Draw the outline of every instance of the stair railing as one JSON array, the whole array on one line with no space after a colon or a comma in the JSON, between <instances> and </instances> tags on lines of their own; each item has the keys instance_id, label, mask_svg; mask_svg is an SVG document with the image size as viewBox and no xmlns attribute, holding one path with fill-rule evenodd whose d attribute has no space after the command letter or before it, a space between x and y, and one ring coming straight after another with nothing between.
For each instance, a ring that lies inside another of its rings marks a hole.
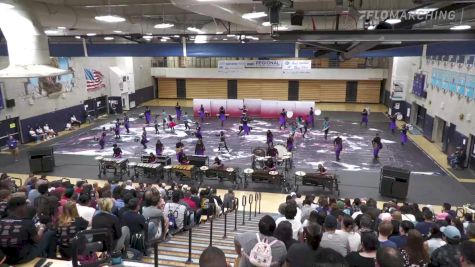
<instances>
[{"instance_id":1,"label":"stair railing","mask_svg":"<svg viewBox=\"0 0 475 267\"><path fill-rule=\"evenodd\" d=\"M243 220L242 225L245 225L245 218L246 206L247 198L244 194L242 197L243 214Z\"/></svg>"},{"instance_id":2,"label":"stair railing","mask_svg":"<svg viewBox=\"0 0 475 267\"><path fill-rule=\"evenodd\" d=\"M253 194L250 194L249 197L249 208L250 206L249 213L249 221L251 221L252 211L253 198Z\"/></svg>"},{"instance_id":3,"label":"stair railing","mask_svg":"<svg viewBox=\"0 0 475 267\"><path fill-rule=\"evenodd\" d=\"M238 215L239 203L239 199L237 198L233 199L235 200L235 218L234 227L234 231L237 231L237 225Z\"/></svg>"}]
</instances>

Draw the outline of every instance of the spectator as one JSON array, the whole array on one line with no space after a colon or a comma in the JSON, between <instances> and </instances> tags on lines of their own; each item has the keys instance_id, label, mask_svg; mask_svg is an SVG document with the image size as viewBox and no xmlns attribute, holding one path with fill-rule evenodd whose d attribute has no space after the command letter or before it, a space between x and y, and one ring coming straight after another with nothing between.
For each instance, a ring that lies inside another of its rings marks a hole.
<instances>
[{"instance_id":1,"label":"spectator","mask_svg":"<svg viewBox=\"0 0 475 267\"><path fill-rule=\"evenodd\" d=\"M184 197L180 202L186 206L187 206L187 208L192 210L195 211L197 209L196 202L191 199L191 192L187 190L187 191L184 192Z\"/></svg>"},{"instance_id":2,"label":"spectator","mask_svg":"<svg viewBox=\"0 0 475 267\"><path fill-rule=\"evenodd\" d=\"M59 247L59 251L62 257L66 259L70 259L72 255L72 251L71 244L72 240L77 234L79 232L86 229L89 223L83 218L79 214L76 205L73 201L67 201L63 206L61 215L59 217L57 231L57 240Z\"/></svg>"},{"instance_id":3,"label":"spectator","mask_svg":"<svg viewBox=\"0 0 475 267\"><path fill-rule=\"evenodd\" d=\"M420 232L415 229L408 230L407 238L407 242L405 246L401 250L401 254L404 260L404 267L417 266L427 266L429 262L429 255L427 249L424 245L424 241L422 236Z\"/></svg>"},{"instance_id":4,"label":"spectator","mask_svg":"<svg viewBox=\"0 0 475 267\"><path fill-rule=\"evenodd\" d=\"M376 262L379 267L399 267L404 266L404 262L402 257L400 253L396 248L388 247L381 247L377 250L376 257Z\"/></svg>"},{"instance_id":5,"label":"spectator","mask_svg":"<svg viewBox=\"0 0 475 267\"><path fill-rule=\"evenodd\" d=\"M299 242L293 238L292 224L288 221L282 221L282 222L278 224L276 229L274 232L274 237L281 241L285 244L287 250L294 244L295 244Z\"/></svg>"},{"instance_id":6,"label":"spectator","mask_svg":"<svg viewBox=\"0 0 475 267\"><path fill-rule=\"evenodd\" d=\"M76 205L79 216L83 218L87 221L89 226L92 225L92 219L96 211L93 207L92 209L89 205L90 203L90 198L88 194L81 194L79 197Z\"/></svg>"},{"instance_id":7,"label":"spectator","mask_svg":"<svg viewBox=\"0 0 475 267\"><path fill-rule=\"evenodd\" d=\"M231 266L226 262L226 258L224 252L220 249L216 247L210 246L204 250L200 256L199 261L199 266L202 267L226 267Z\"/></svg>"},{"instance_id":8,"label":"spectator","mask_svg":"<svg viewBox=\"0 0 475 267\"><path fill-rule=\"evenodd\" d=\"M459 231L456 227L452 226L448 226L442 227L440 229L443 235L443 240L448 243L436 249L432 254L430 258L431 266L459 266L458 261L459 263L459 257L460 253L458 245L459 245L461 239L461 235Z\"/></svg>"},{"instance_id":9,"label":"spectator","mask_svg":"<svg viewBox=\"0 0 475 267\"><path fill-rule=\"evenodd\" d=\"M349 265L348 264L345 259L341 254L334 250L330 248L321 248L317 250L315 257L314 267L346 267Z\"/></svg>"},{"instance_id":10,"label":"spectator","mask_svg":"<svg viewBox=\"0 0 475 267\"><path fill-rule=\"evenodd\" d=\"M451 217L450 220L450 225L454 226L458 229L461 234L461 241L466 240L465 231L464 226L463 228L463 223L457 218Z\"/></svg>"},{"instance_id":11,"label":"spectator","mask_svg":"<svg viewBox=\"0 0 475 267\"><path fill-rule=\"evenodd\" d=\"M47 181L43 180L39 180L33 179L37 181L32 181L31 190L29 190L28 195L28 202L29 202L31 206L33 206L35 202L35 200L40 194L37 189L39 185L43 183L47 183Z\"/></svg>"},{"instance_id":12,"label":"spectator","mask_svg":"<svg viewBox=\"0 0 475 267\"><path fill-rule=\"evenodd\" d=\"M235 195L232 189L229 189L227 193L224 195L223 200L223 207L226 209L233 209L233 202L235 198Z\"/></svg>"},{"instance_id":13,"label":"spectator","mask_svg":"<svg viewBox=\"0 0 475 267\"><path fill-rule=\"evenodd\" d=\"M46 254L50 258L55 258L55 248L54 231L47 230L46 225L40 223L37 228L31 219L23 219L27 217L27 203L24 197L13 196L8 202L8 207L9 215L5 218L0 220L0 238L6 241L1 243L1 251L7 256L6 263L9 264L14 265L27 262L37 257L41 257Z\"/></svg>"},{"instance_id":14,"label":"spectator","mask_svg":"<svg viewBox=\"0 0 475 267\"><path fill-rule=\"evenodd\" d=\"M130 229L126 226L122 226L118 218L112 212L113 204L113 200L110 198L103 198L98 201L98 206L99 210L97 214L93 217L92 222L92 229L98 229L105 228L110 230L110 240L105 240L105 249L113 251L120 251L125 248L128 243L129 245L130 235ZM100 241L99 239L94 241Z\"/></svg>"},{"instance_id":15,"label":"spectator","mask_svg":"<svg viewBox=\"0 0 475 267\"><path fill-rule=\"evenodd\" d=\"M475 242L471 241L465 241L460 244L460 266L463 267L471 267L475 266Z\"/></svg>"},{"instance_id":16,"label":"spectator","mask_svg":"<svg viewBox=\"0 0 475 267\"><path fill-rule=\"evenodd\" d=\"M127 202L126 207L126 211L124 211L121 215L121 224L128 227L130 232L130 236L137 234L143 233L143 231L145 228L145 219L143 215L142 215L138 212L140 208L138 204L138 202L139 202L137 198L132 198Z\"/></svg>"},{"instance_id":17,"label":"spectator","mask_svg":"<svg viewBox=\"0 0 475 267\"><path fill-rule=\"evenodd\" d=\"M401 222L399 229L399 236L391 236L389 240L393 241L397 246L398 248L402 248L406 245L407 239L407 234L409 230L414 229L414 226L412 222L407 220L405 220Z\"/></svg>"},{"instance_id":18,"label":"spectator","mask_svg":"<svg viewBox=\"0 0 475 267\"><path fill-rule=\"evenodd\" d=\"M466 227L466 231L467 239L471 241L475 242L475 223L471 223Z\"/></svg>"},{"instance_id":19,"label":"spectator","mask_svg":"<svg viewBox=\"0 0 475 267\"><path fill-rule=\"evenodd\" d=\"M165 204L164 213L168 217L169 225L169 231L173 234L179 231L183 230L186 211L186 207L183 205L179 204L180 196L180 192L175 190L172 194L172 201L171 203L167 203Z\"/></svg>"},{"instance_id":20,"label":"spectator","mask_svg":"<svg viewBox=\"0 0 475 267\"><path fill-rule=\"evenodd\" d=\"M290 222L292 226L293 236L292 234L293 239L297 240L298 238L298 233L302 225L301 224L300 220L296 218L297 213L297 209L298 209L296 204L295 201L291 200L287 203L287 205L284 212L285 217L282 217L276 220L275 224L279 225L281 222L286 221Z\"/></svg>"},{"instance_id":21,"label":"spectator","mask_svg":"<svg viewBox=\"0 0 475 267\"><path fill-rule=\"evenodd\" d=\"M401 216L403 221L406 220L412 222L414 225L417 221L416 220L416 217L411 213L413 213L413 209L412 208L409 204L405 203L404 204L404 205L400 207L399 211L401 212Z\"/></svg>"},{"instance_id":22,"label":"spectator","mask_svg":"<svg viewBox=\"0 0 475 267\"><path fill-rule=\"evenodd\" d=\"M426 209L422 214L424 221L416 223L415 229L419 231L424 237L427 237L430 231L430 229L434 223L433 220L433 214L430 210Z\"/></svg>"},{"instance_id":23,"label":"spectator","mask_svg":"<svg viewBox=\"0 0 475 267\"><path fill-rule=\"evenodd\" d=\"M430 238L424 243L428 244L426 246L428 249L429 256L431 256L434 251L438 248L446 244L446 243L442 238L442 233L440 229L439 223L435 223L431 226L430 233Z\"/></svg>"},{"instance_id":24,"label":"spectator","mask_svg":"<svg viewBox=\"0 0 475 267\"><path fill-rule=\"evenodd\" d=\"M468 212L464 214L464 220L463 225L466 230L468 226L471 223L473 223L473 214Z\"/></svg>"},{"instance_id":25,"label":"spectator","mask_svg":"<svg viewBox=\"0 0 475 267\"><path fill-rule=\"evenodd\" d=\"M162 234L162 228L161 221L157 217L164 217L163 212L160 208L160 196L159 191L154 192L153 188L152 190L145 191L144 196L144 207L142 207L142 214L145 219L152 218L156 218L158 219L152 219L149 224L149 236L159 238ZM165 223L164 225L166 233L168 230L168 220L164 218Z\"/></svg>"},{"instance_id":26,"label":"spectator","mask_svg":"<svg viewBox=\"0 0 475 267\"><path fill-rule=\"evenodd\" d=\"M64 204L71 200L71 196L72 197L74 193L74 189L71 185L71 187L67 187L64 191L64 195L63 193L62 196L60 200L60 206L64 206Z\"/></svg>"},{"instance_id":27,"label":"spectator","mask_svg":"<svg viewBox=\"0 0 475 267\"><path fill-rule=\"evenodd\" d=\"M443 208L442 212L445 213L446 213L453 218L454 218L458 217L456 215L456 211L452 210L451 208L451 204L449 203L443 203Z\"/></svg>"},{"instance_id":28,"label":"spectator","mask_svg":"<svg viewBox=\"0 0 475 267\"><path fill-rule=\"evenodd\" d=\"M237 254L241 256L239 264L239 267L253 267L248 258L251 251L258 242L258 239L262 241L265 238L268 242L272 243L271 248L272 258L272 262L275 263L274 266L280 266L284 263L287 251L284 243L280 241L273 237L273 234L276 228L276 224L274 220L268 215L264 215L260 220L258 225L259 233L252 232L248 232L236 235L234 240L235 244L235 250Z\"/></svg>"},{"instance_id":29,"label":"spectator","mask_svg":"<svg viewBox=\"0 0 475 267\"><path fill-rule=\"evenodd\" d=\"M325 218L324 227L324 231L320 245L323 248L329 248L333 249L339 253L343 256L346 256L350 251L349 243L347 235L340 235L335 233L337 226L337 220L333 215L329 215Z\"/></svg>"},{"instance_id":30,"label":"spectator","mask_svg":"<svg viewBox=\"0 0 475 267\"><path fill-rule=\"evenodd\" d=\"M121 186L117 186L113 189L112 194L112 195L114 199L114 208L117 210L119 210L124 207L125 204L123 198L122 200L123 189Z\"/></svg>"},{"instance_id":31,"label":"spectator","mask_svg":"<svg viewBox=\"0 0 475 267\"><path fill-rule=\"evenodd\" d=\"M302 223L309 218L310 214L314 209L312 208L312 204L314 200L314 197L310 195L307 195L303 201L302 204L302 214L301 221Z\"/></svg>"},{"instance_id":32,"label":"spectator","mask_svg":"<svg viewBox=\"0 0 475 267\"><path fill-rule=\"evenodd\" d=\"M287 254L286 259L286 263L288 267L313 267L317 250L319 249L320 243L322 236L321 232L322 232L321 226L314 222L310 222L306 227L306 230L303 238L304 242L295 244L290 247Z\"/></svg>"},{"instance_id":33,"label":"spectator","mask_svg":"<svg viewBox=\"0 0 475 267\"><path fill-rule=\"evenodd\" d=\"M385 221L384 221L379 224L378 228L379 236L378 234L379 247L388 247L397 248L397 244L392 241L388 240L389 236L391 235L393 230L393 226L391 222Z\"/></svg>"},{"instance_id":34,"label":"spectator","mask_svg":"<svg viewBox=\"0 0 475 267\"><path fill-rule=\"evenodd\" d=\"M350 267L354 266L355 267L375 267L376 252L378 248L378 239L376 235L372 232L362 233L361 240L361 248L362 248L360 252L355 251L350 253L345 257Z\"/></svg>"},{"instance_id":35,"label":"spectator","mask_svg":"<svg viewBox=\"0 0 475 267\"><path fill-rule=\"evenodd\" d=\"M350 251L359 251L361 243L361 237L359 233L355 232L355 226L354 221L349 215L345 215L341 221L341 230L335 230L336 234L345 235L347 236L350 248Z\"/></svg>"}]
</instances>

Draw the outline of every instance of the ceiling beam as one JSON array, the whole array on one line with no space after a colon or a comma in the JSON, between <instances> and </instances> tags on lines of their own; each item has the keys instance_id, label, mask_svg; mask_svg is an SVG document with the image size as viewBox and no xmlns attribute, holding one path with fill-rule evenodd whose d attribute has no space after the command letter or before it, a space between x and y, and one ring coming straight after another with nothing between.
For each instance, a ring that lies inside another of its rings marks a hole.
<instances>
[{"instance_id":1,"label":"ceiling beam","mask_svg":"<svg viewBox=\"0 0 475 267\"><path fill-rule=\"evenodd\" d=\"M413 42L417 41L422 42L427 42L466 41L470 41L475 40L475 30L458 31L446 30L377 30L369 31L355 30L353 31L282 31L274 32L273 38L282 41L311 42L393 42L399 41L404 42Z\"/></svg>"},{"instance_id":2,"label":"ceiling beam","mask_svg":"<svg viewBox=\"0 0 475 267\"><path fill-rule=\"evenodd\" d=\"M312 47L316 47L320 49L337 52L346 52L346 47L347 49L348 45L339 45L327 44L323 44L316 42L299 42L300 44Z\"/></svg>"}]
</instances>

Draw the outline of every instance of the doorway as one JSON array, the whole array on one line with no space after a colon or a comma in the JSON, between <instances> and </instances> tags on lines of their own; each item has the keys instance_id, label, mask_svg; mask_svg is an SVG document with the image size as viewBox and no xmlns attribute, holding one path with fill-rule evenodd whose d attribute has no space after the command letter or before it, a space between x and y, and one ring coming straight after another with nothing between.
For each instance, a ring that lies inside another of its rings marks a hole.
<instances>
[{"instance_id":1,"label":"doorway","mask_svg":"<svg viewBox=\"0 0 475 267\"><path fill-rule=\"evenodd\" d=\"M442 151L444 152L448 155L449 155L455 152L456 148L456 145L452 143L452 139L455 139L456 127L456 125L451 123L449 126L450 127L446 127L445 136L444 150Z\"/></svg>"},{"instance_id":2,"label":"doorway","mask_svg":"<svg viewBox=\"0 0 475 267\"><path fill-rule=\"evenodd\" d=\"M348 103L355 103L357 100L357 92L358 82L356 81L347 81L346 86L346 97L345 101Z\"/></svg>"},{"instance_id":3,"label":"doorway","mask_svg":"<svg viewBox=\"0 0 475 267\"><path fill-rule=\"evenodd\" d=\"M122 106L123 110L130 110L129 103L129 97L128 93L122 93L121 96L122 102Z\"/></svg>"},{"instance_id":4,"label":"doorway","mask_svg":"<svg viewBox=\"0 0 475 267\"><path fill-rule=\"evenodd\" d=\"M424 107L417 105L416 114L416 126L421 129L425 128L424 127L426 113L426 109Z\"/></svg>"},{"instance_id":5,"label":"doorway","mask_svg":"<svg viewBox=\"0 0 475 267\"><path fill-rule=\"evenodd\" d=\"M469 150L467 156L468 154L468 164L469 168L473 171L475 171L475 137L474 135L470 135L470 141Z\"/></svg>"},{"instance_id":6,"label":"doorway","mask_svg":"<svg viewBox=\"0 0 475 267\"><path fill-rule=\"evenodd\" d=\"M446 121L436 116L434 120L433 131L433 140L436 145L442 150L443 150L443 145L446 137L446 133L445 128L446 130Z\"/></svg>"}]
</instances>

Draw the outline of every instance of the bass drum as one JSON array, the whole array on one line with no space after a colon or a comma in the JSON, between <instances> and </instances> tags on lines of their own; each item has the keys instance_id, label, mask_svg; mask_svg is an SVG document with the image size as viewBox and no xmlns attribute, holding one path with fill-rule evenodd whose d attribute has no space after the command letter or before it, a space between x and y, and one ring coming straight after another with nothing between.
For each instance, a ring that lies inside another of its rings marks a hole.
<instances>
[{"instance_id":1,"label":"bass drum","mask_svg":"<svg viewBox=\"0 0 475 267\"><path fill-rule=\"evenodd\" d=\"M277 144L273 146L275 147L273 148L277 149L278 153L278 157L281 158L285 155L284 154L288 153L287 151L287 147L283 144Z\"/></svg>"},{"instance_id":2,"label":"bass drum","mask_svg":"<svg viewBox=\"0 0 475 267\"><path fill-rule=\"evenodd\" d=\"M253 149L252 154L256 156L257 157L265 157L266 155L266 149L262 147L258 147Z\"/></svg>"}]
</instances>

